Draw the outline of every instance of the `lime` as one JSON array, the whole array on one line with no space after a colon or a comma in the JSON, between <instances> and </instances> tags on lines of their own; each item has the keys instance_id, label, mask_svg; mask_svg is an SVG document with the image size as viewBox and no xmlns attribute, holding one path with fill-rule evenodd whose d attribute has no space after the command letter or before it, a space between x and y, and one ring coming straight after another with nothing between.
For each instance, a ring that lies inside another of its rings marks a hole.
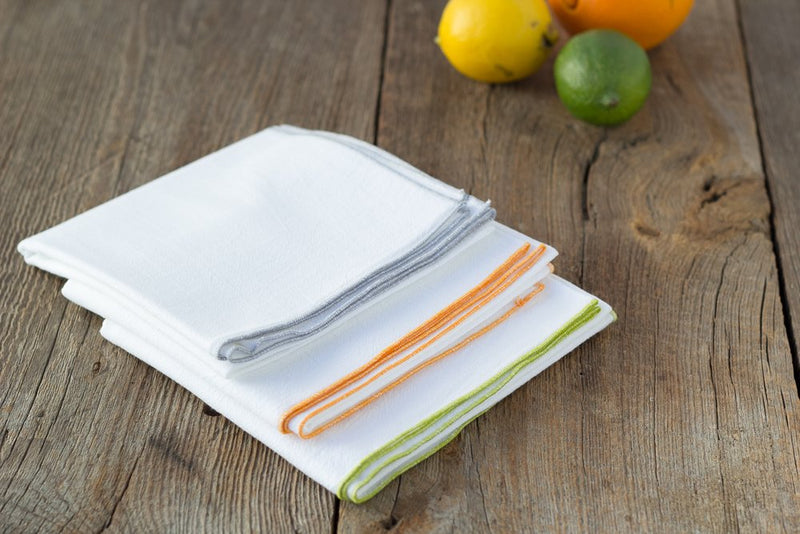
<instances>
[{"instance_id":1,"label":"lime","mask_svg":"<svg viewBox=\"0 0 800 534\"><path fill-rule=\"evenodd\" d=\"M552 24L550 13L544 0L450 0L445 7L439 25L436 41L447 59L462 74L475 80L492 83L510 82L529 76L544 63L559 36Z\"/></svg>"},{"instance_id":2,"label":"lime","mask_svg":"<svg viewBox=\"0 0 800 534\"><path fill-rule=\"evenodd\" d=\"M555 61L554 72L557 92L561 100L571 113L584 121L600 126L620 124L630 118L643 106L651 87L651 72L649 60L643 48L630 38L614 30L590 30L574 37L565 45Z\"/></svg>"}]
</instances>

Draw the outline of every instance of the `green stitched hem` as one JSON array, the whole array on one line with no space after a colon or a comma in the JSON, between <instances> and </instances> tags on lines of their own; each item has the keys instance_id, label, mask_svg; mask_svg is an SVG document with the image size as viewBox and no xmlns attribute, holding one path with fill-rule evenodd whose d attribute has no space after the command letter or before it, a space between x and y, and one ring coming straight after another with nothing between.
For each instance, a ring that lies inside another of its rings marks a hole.
<instances>
[{"instance_id":1,"label":"green stitched hem","mask_svg":"<svg viewBox=\"0 0 800 534\"><path fill-rule=\"evenodd\" d=\"M496 393L524 368L532 363L557 345L575 331L587 323L601 312L599 302L595 299L541 344L502 370L473 391L462 396L410 429L402 433L368 456L357 465L344 480L337 491L337 495L340 499L360 503L370 499L400 474L435 453L456 437L463 428L490 408L490 406L471 417L452 432L436 447L407 464L400 466L391 473L386 480L364 497L349 499L347 490L354 480L375 462L381 460L366 478L355 487L354 494L371 480L386 466L399 459L412 453L433 439L438 434L433 434L409 449L403 450L387 458L387 454L425 431L463 405L468 405L444 423L443 428L446 428L474 408Z\"/></svg>"}]
</instances>

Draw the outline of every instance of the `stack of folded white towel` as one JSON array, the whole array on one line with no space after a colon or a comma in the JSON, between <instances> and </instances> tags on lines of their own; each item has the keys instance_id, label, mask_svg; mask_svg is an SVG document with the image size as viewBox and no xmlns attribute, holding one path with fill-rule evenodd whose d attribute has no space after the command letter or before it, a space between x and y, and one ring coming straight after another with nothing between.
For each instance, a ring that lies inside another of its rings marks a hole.
<instances>
[{"instance_id":1,"label":"stack of folded white towel","mask_svg":"<svg viewBox=\"0 0 800 534\"><path fill-rule=\"evenodd\" d=\"M269 128L23 241L18 248L28 263L68 279L62 292L70 300L105 318L100 334L174 380L343 499L360 502L370 498L395 477L451 441L465 425L615 319L611 307L551 273L555 250L496 222L490 205L439 181L378 148L343 135L281 126Z\"/></svg>"}]
</instances>

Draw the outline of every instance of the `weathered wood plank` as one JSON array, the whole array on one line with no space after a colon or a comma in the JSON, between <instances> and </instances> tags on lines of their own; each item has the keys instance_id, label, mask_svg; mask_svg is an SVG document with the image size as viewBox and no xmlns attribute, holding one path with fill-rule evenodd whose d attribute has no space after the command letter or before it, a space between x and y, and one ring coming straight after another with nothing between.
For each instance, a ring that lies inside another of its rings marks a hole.
<instances>
[{"instance_id":1,"label":"weathered wood plank","mask_svg":"<svg viewBox=\"0 0 800 534\"><path fill-rule=\"evenodd\" d=\"M605 131L572 120L555 97L550 63L532 79L515 85L490 87L465 80L449 68L432 43L443 2L393 2L378 131L379 144L439 177L493 200L502 221L559 247L558 271L609 301L621 315L618 323L470 425L454 443L407 473L364 507L341 503L339 526L345 533L393 526L400 531L734 531L797 531L800 526L798 502L798 397L782 314L769 225L769 208L733 0L698 2L684 29L653 53L654 89L645 109L625 126Z\"/></svg>"},{"instance_id":2,"label":"weathered wood plank","mask_svg":"<svg viewBox=\"0 0 800 534\"><path fill-rule=\"evenodd\" d=\"M796 89L800 86L800 69L797 64L800 53L800 42L796 37L796 28L800 27L800 3L795 2L739 0L741 22L760 137L764 168L770 192L775 245L778 252L779 270L781 274L785 315L795 362L795 377L800 380L800 365L797 342L800 331L800 225L800 134L800 98Z\"/></svg>"},{"instance_id":3,"label":"weathered wood plank","mask_svg":"<svg viewBox=\"0 0 800 534\"><path fill-rule=\"evenodd\" d=\"M25 266L13 248L19 240L265 126L282 122L335 130L373 140L386 4L373 1L354 11L347 2L326 0L297 4L281 2L4 2L0 22L0 105L0 342L4 346L0 379L0 530L88 532L104 529L130 531L329 531L337 508L335 498L223 418L204 415L203 404L180 387L99 338L100 319L66 302L58 293L61 280Z\"/></svg>"}]
</instances>

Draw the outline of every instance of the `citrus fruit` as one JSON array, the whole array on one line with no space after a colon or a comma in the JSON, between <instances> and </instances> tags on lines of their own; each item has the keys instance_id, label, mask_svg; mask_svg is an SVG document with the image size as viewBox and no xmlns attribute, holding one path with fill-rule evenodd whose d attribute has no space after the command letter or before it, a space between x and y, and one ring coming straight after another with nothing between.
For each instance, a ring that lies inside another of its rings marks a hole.
<instances>
[{"instance_id":1,"label":"citrus fruit","mask_svg":"<svg viewBox=\"0 0 800 534\"><path fill-rule=\"evenodd\" d=\"M544 0L450 0L445 7L438 28L437 42L448 61L462 74L475 80L492 83L515 81L528 76L537 70L545 60L558 37L552 23L550 13Z\"/></svg>"},{"instance_id":2,"label":"citrus fruit","mask_svg":"<svg viewBox=\"0 0 800 534\"><path fill-rule=\"evenodd\" d=\"M590 30L571 38L560 52L554 64L554 72L557 92L561 100L572 114L583 120L596 125L614 125L625 121L631 117L641 108L649 93L651 85L651 68L646 52L632 39L614 30Z\"/></svg>"},{"instance_id":3,"label":"citrus fruit","mask_svg":"<svg viewBox=\"0 0 800 534\"><path fill-rule=\"evenodd\" d=\"M693 0L548 0L556 17L568 32L575 34L591 29L615 29L629 36L646 49L652 48L664 41L682 24L692 8Z\"/></svg>"}]
</instances>

